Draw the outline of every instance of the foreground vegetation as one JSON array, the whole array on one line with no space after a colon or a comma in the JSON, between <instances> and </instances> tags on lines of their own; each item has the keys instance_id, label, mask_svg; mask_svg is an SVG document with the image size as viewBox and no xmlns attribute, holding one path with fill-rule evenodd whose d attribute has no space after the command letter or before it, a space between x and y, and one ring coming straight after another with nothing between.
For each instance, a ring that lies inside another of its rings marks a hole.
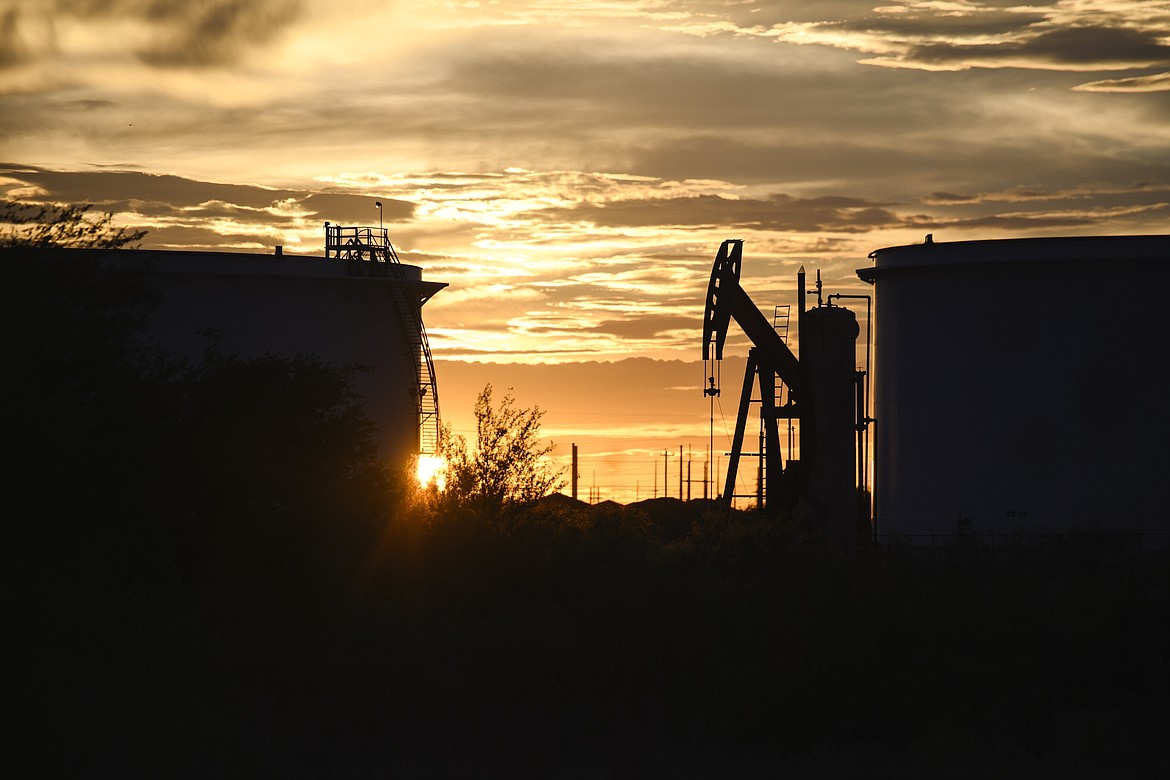
<instances>
[{"instance_id":1,"label":"foreground vegetation","mask_svg":"<svg viewBox=\"0 0 1170 780\"><path fill-rule=\"evenodd\" d=\"M518 484L536 492L483 490L509 482L466 448L464 463L491 477L445 494L416 490L406 478L384 472L374 453L369 423L348 387L349 372L300 355L244 360L214 349L195 362L166 357L145 339L151 296L146 272L80 266L63 254L8 255L10 302L5 317L4 439L15 459L6 472L7 612L12 618L9 709L19 720L10 761L67 776L443 777L807 777L1164 776L1168 720L1170 570L1166 552L1119 549L1089 538L1057 547L834 550L798 524L664 499L626 508L537 497L556 482L536 464ZM510 430L540 418L517 409ZM487 392L489 421L502 413Z\"/></svg>"},{"instance_id":2,"label":"foreground vegetation","mask_svg":"<svg viewBox=\"0 0 1170 780\"><path fill-rule=\"evenodd\" d=\"M639 509L568 510L532 509L505 533L468 515L455 522L402 512L373 533L335 537L331 516L235 516L230 531L225 518L153 516L168 527L129 540L117 521L85 512L56 522L55 536L84 535L97 549L20 548L39 569L20 583L23 658L17 688L25 721L59 743L41 763L75 772L204 777L227 774L297 777L370 776L709 777L925 777L1162 775L1167 711L1166 554L1094 548L833 552L797 530L749 516L694 515L687 533L673 542ZM660 509L673 526L690 513L674 501Z\"/></svg>"}]
</instances>

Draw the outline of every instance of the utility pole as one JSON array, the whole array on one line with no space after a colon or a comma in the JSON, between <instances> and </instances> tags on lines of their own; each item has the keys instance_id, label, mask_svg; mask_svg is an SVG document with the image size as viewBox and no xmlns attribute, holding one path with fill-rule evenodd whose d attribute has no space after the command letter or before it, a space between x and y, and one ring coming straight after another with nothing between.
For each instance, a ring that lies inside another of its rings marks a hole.
<instances>
[{"instance_id":1,"label":"utility pole","mask_svg":"<svg viewBox=\"0 0 1170 780\"><path fill-rule=\"evenodd\" d=\"M714 492L713 487L714 474L712 469L713 463L713 448L711 443L709 443L706 455L706 459L704 465L704 498L708 498L713 497ZM708 492L711 487L711 496Z\"/></svg>"},{"instance_id":2,"label":"utility pole","mask_svg":"<svg viewBox=\"0 0 1170 780\"><path fill-rule=\"evenodd\" d=\"M692 446L688 444L687 447L687 452L686 495L686 499L689 503L692 497L692 474L693 452Z\"/></svg>"},{"instance_id":3,"label":"utility pole","mask_svg":"<svg viewBox=\"0 0 1170 780\"><path fill-rule=\"evenodd\" d=\"M669 481L668 470L668 459L670 455L669 450L664 450L664 465L663 496L664 498L669 497L668 492Z\"/></svg>"},{"instance_id":4,"label":"utility pole","mask_svg":"<svg viewBox=\"0 0 1170 780\"><path fill-rule=\"evenodd\" d=\"M571 496L573 500L577 500L578 496L578 447L574 442L572 445L571 486Z\"/></svg>"}]
</instances>

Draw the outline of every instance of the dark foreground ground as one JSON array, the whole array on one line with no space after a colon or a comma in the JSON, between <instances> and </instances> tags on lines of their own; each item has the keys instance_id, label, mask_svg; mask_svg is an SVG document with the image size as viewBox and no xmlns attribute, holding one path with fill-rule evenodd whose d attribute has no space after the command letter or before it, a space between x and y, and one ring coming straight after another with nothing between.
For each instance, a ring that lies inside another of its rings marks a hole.
<instances>
[{"instance_id":1,"label":"dark foreground ground","mask_svg":"<svg viewBox=\"0 0 1170 780\"><path fill-rule=\"evenodd\" d=\"M579 516L564 508L510 531L455 525L390 530L377 550L344 565L280 536L241 537L196 565L157 559L112 568L79 566L76 550L29 572L9 596L16 627L7 710L18 722L9 756L45 776L103 777L788 777L1162 777L1168 767L1168 560L1165 551L1120 549L1093 539L1047 547L864 550L848 556L829 550L797 530L746 515L686 514L678 504L641 512L614 508Z\"/></svg>"}]
</instances>

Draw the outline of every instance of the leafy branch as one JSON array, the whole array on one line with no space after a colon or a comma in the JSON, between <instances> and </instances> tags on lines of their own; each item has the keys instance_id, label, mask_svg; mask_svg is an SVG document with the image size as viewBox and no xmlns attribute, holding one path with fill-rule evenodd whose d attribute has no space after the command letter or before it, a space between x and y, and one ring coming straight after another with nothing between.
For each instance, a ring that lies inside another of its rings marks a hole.
<instances>
[{"instance_id":1,"label":"leafy branch","mask_svg":"<svg viewBox=\"0 0 1170 780\"><path fill-rule=\"evenodd\" d=\"M91 215L92 204L72 205L34 205L0 200L0 226L4 227L0 235L0 247L44 249L53 248L82 248L105 249L137 248L139 242L146 234L146 230L131 230L113 225L113 212Z\"/></svg>"}]
</instances>

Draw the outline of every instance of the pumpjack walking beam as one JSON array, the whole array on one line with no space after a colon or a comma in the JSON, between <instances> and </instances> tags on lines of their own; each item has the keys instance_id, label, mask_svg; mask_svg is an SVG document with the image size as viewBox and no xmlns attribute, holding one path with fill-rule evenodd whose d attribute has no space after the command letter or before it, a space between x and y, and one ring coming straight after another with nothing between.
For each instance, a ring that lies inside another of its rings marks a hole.
<instances>
[{"instance_id":1,"label":"pumpjack walking beam","mask_svg":"<svg viewBox=\"0 0 1170 780\"><path fill-rule=\"evenodd\" d=\"M721 360L730 321L733 317L761 354L776 366L776 372L794 393L799 393L802 388L798 361L771 324L740 285L743 239L730 239L723 242L715 259L707 292L704 331L703 359L711 360L711 346L715 348L714 359Z\"/></svg>"}]
</instances>

